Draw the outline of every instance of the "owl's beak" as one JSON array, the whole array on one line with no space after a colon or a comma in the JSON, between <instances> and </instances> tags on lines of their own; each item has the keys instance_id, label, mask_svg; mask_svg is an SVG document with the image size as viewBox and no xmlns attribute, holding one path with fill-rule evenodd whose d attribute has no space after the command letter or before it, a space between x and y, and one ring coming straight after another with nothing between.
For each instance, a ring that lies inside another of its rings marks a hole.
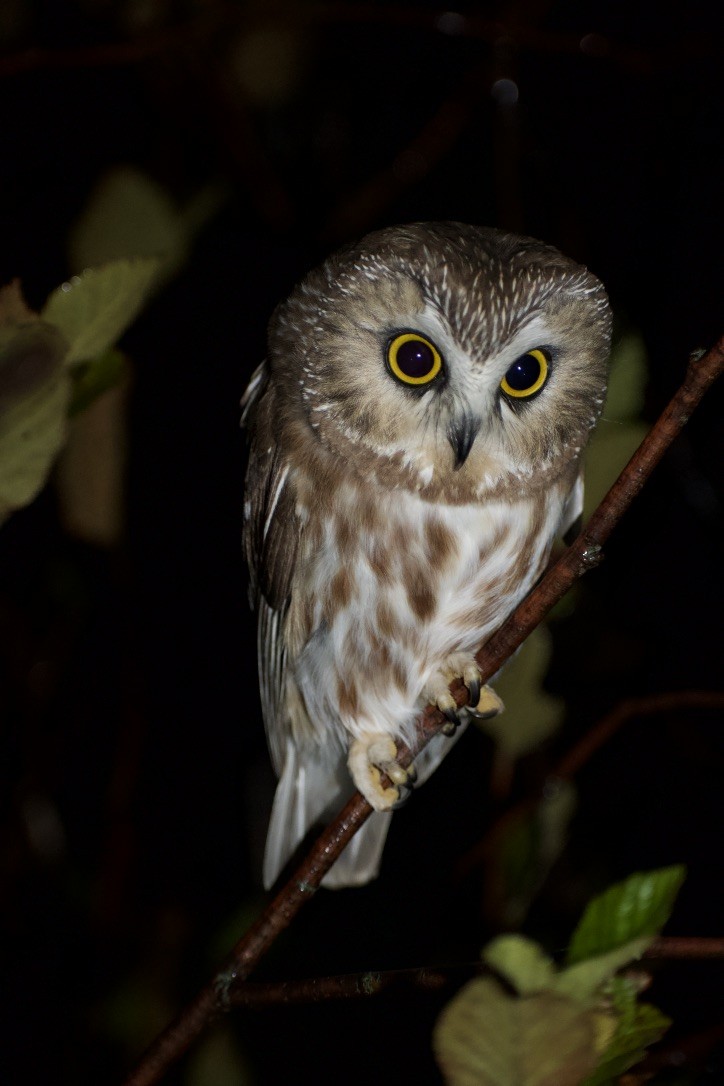
<instances>
[{"instance_id":1,"label":"owl's beak","mask_svg":"<svg viewBox=\"0 0 724 1086\"><path fill-rule=\"evenodd\" d=\"M455 455L455 470L459 469L465 462L472 448L480 427L480 421L466 412L450 423L448 430L448 438Z\"/></svg>"}]
</instances>

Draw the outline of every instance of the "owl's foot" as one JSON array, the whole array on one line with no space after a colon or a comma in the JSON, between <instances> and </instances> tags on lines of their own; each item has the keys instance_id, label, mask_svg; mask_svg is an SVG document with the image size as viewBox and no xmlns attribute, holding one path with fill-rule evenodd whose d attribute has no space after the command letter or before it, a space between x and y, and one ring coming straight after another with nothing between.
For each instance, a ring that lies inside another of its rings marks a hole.
<instances>
[{"instance_id":1,"label":"owl's foot","mask_svg":"<svg viewBox=\"0 0 724 1086\"><path fill-rule=\"evenodd\" d=\"M423 695L427 701L436 706L447 717L447 722L442 729L443 733L452 736L461 723L460 713L468 713L483 720L496 715L504 709L502 700L490 686L485 685L481 686L481 673L471 653L456 653L450 655L439 670L432 676L425 688ZM456 703L449 690L450 683L460 677L469 691L469 704L459 711Z\"/></svg>"},{"instance_id":2,"label":"owl's foot","mask_svg":"<svg viewBox=\"0 0 724 1086\"><path fill-rule=\"evenodd\" d=\"M408 800L417 777L414 767L403 768L397 761L397 746L390 735L383 733L370 733L352 742L348 755L348 767L356 787L375 810L383 811L398 808ZM392 786L384 786L381 779L383 774L392 782Z\"/></svg>"}]
</instances>

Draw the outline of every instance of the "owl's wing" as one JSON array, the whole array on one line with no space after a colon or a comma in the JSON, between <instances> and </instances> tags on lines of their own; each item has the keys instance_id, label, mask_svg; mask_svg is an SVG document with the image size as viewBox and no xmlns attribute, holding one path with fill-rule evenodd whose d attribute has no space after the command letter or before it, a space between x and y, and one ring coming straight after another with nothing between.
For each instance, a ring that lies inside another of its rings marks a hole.
<instances>
[{"instance_id":1,"label":"owl's wing","mask_svg":"<svg viewBox=\"0 0 724 1086\"><path fill-rule=\"evenodd\" d=\"M300 529L296 512L296 499L288 465L279 448L273 421L278 417L274 387L270 382L267 366L264 362L254 373L242 400L242 425L248 428L250 436L250 452L245 491L243 546L251 577L252 606L256 605L259 596L263 596L274 610L282 610L288 603L296 560Z\"/></svg>"},{"instance_id":2,"label":"owl's wing","mask_svg":"<svg viewBox=\"0 0 724 1086\"><path fill-rule=\"evenodd\" d=\"M290 711L303 715L306 711L299 698L290 706L294 688L287 685L288 652L284 631L302 527L296 512L296 497L289 467L279 451L273 422L278 418L274 387L265 364L255 371L242 401L242 424L249 428L251 444L245 494L243 543L251 577L252 604L259 610L258 639L261 701L270 754L279 780L267 837L264 864L264 886L271 886L288 859L315 823L328 821L354 790L343 753L335 742L304 751L294 742ZM388 814L375 812L346 848L323 884L332 888L366 883L377 874L390 819Z\"/></svg>"},{"instance_id":3,"label":"owl's wing","mask_svg":"<svg viewBox=\"0 0 724 1086\"><path fill-rule=\"evenodd\" d=\"M283 771L287 731L286 712L284 703L287 655L283 633L296 561L300 533L294 490L288 465L280 453L273 424L277 416L274 389L265 363L254 372L242 401L242 423L250 432L250 452L245 489L243 546L250 573L250 602L259 610L258 647L261 702L271 756L277 775Z\"/></svg>"}]
</instances>

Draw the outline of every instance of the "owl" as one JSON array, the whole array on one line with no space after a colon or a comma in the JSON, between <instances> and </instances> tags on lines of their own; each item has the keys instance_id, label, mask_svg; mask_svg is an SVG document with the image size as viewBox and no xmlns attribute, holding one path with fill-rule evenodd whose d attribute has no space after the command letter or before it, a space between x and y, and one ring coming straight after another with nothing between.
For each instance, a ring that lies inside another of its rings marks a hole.
<instances>
[{"instance_id":1,"label":"owl","mask_svg":"<svg viewBox=\"0 0 724 1086\"><path fill-rule=\"evenodd\" d=\"M437 705L455 726L459 720L448 684L459 676L469 689L471 709L485 715L502 707L492 689L482 686L474 654L544 572L554 540L578 519L582 503L581 458L605 396L611 317L603 286L589 271L542 242L478 226L443 221L382 229L335 254L305 278L275 311L269 326L267 360L254 372L241 404L251 443L244 508L244 546L257 616L261 702L271 756L279 780L267 835L263 881L270 886L310 829L330 818L357 788L375 810L324 879L332 888L365 883L377 874L392 809L434 770L450 748L451 738L438 734L407 771L396 760L398 744L412 739L416 717L428 702Z\"/></svg>"}]
</instances>

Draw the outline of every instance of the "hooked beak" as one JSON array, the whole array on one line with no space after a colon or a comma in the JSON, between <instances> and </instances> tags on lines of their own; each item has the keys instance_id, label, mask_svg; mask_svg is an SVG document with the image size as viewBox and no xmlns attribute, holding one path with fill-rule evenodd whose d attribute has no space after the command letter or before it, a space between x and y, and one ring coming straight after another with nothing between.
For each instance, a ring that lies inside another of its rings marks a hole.
<instances>
[{"instance_id":1,"label":"hooked beak","mask_svg":"<svg viewBox=\"0 0 724 1086\"><path fill-rule=\"evenodd\" d=\"M480 420L465 412L457 419L452 421L448 429L448 439L455 455L455 470L459 469L465 462L470 452L480 428Z\"/></svg>"}]
</instances>

